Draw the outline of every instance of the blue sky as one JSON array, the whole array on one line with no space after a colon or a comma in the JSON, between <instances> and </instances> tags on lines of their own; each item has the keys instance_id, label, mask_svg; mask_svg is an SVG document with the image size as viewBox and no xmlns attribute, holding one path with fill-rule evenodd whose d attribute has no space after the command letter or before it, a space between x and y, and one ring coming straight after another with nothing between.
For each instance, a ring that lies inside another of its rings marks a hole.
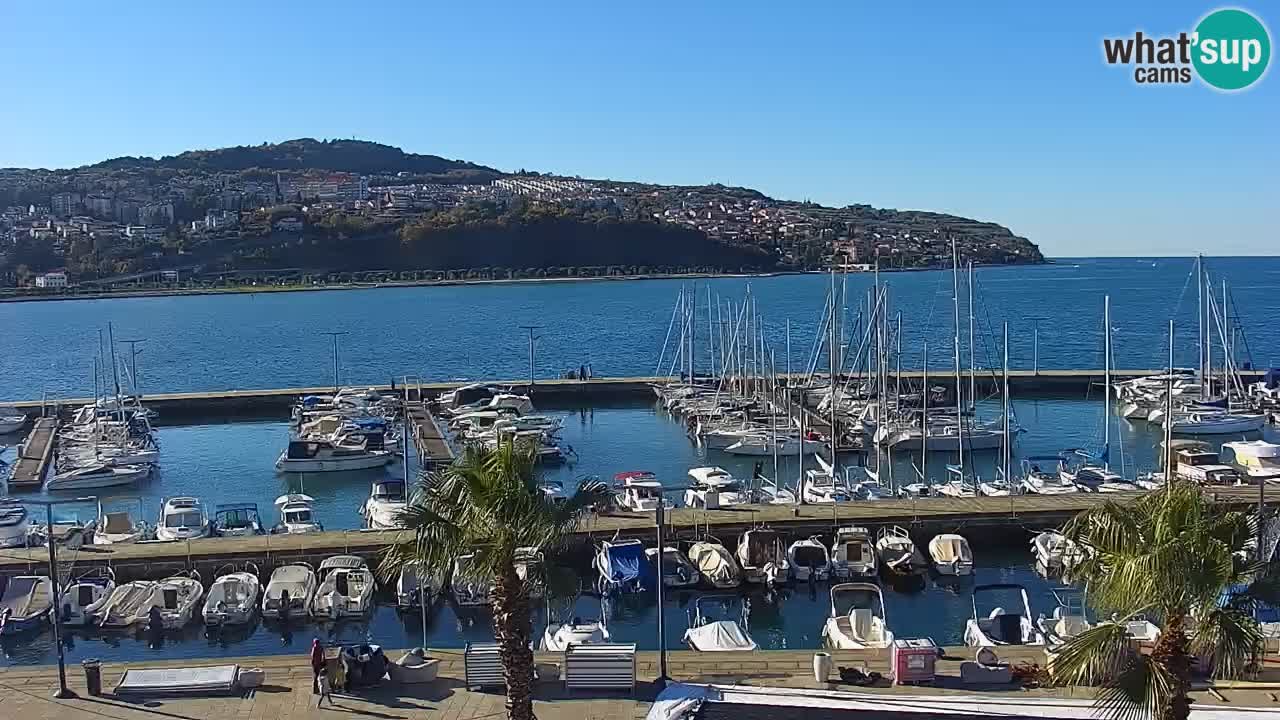
<instances>
[{"instance_id":1,"label":"blue sky","mask_svg":"<svg viewBox=\"0 0 1280 720\"><path fill-rule=\"evenodd\" d=\"M1001 223L1039 243L1048 255L1276 254L1280 156L1280 79L1273 70L1247 93L1221 94L1202 86L1135 86L1130 70L1102 63L1102 37L1188 31L1214 4L1170 2L982 3L979 10L962 3L708 2L266 3L4 3L0 17L0 166L66 167L122 155L151 155L299 137L356 137L512 170L526 168L575 175L672 183L720 182L755 187L775 197L953 212ZM1276 14L1261 4L1251 8L1276 30Z\"/></svg>"}]
</instances>

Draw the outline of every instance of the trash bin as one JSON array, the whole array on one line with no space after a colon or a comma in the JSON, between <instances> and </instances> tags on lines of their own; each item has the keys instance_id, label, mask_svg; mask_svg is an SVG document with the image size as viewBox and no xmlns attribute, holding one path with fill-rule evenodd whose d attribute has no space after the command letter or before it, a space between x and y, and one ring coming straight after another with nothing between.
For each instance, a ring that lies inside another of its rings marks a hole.
<instances>
[{"instance_id":1,"label":"trash bin","mask_svg":"<svg viewBox=\"0 0 1280 720\"><path fill-rule=\"evenodd\" d=\"M99 659L87 659L82 661L82 666L84 670L87 690L90 696L101 696L102 692L101 673L101 665Z\"/></svg>"}]
</instances>

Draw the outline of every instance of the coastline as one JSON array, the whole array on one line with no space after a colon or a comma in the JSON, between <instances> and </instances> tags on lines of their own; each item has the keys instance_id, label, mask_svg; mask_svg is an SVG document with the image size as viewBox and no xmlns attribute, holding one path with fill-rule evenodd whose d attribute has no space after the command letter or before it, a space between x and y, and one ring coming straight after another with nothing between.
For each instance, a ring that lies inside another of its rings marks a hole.
<instances>
[{"instance_id":1,"label":"coastline","mask_svg":"<svg viewBox=\"0 0 1280 720\"><path fill-rule=\"evenodd\" d=\"M825 274L828 270L778 270L758 273L670 273L577 277L420 280L398 281L333 283L306 285L247 285L227 287L128 289L56 294L17 294L0 296L0 303L13 303L183 296L336 291L398 288L482 285L536 284L633 281L640 280L692 280L730 278L764 278L793 275ZM914 267L910 268L880 268L881 273L919 272L941 269L937 267ZM981 267L1017 267L1025 265L1048 265L1054 262L1048 259L1041 263L1007 264L981 265ZM866 274L872 270L854 270L850 274Z\"/></svg>"}]
</instances>

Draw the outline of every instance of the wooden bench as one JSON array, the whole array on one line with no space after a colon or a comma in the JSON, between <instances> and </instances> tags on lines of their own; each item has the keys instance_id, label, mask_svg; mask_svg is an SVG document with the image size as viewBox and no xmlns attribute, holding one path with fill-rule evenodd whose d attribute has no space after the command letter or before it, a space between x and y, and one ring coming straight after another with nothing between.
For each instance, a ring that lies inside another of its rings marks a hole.
<instances>
[{"instance_id":1,"label":"wooden bench","mask_svg":"<svg viewBox=\"0 0 1280 720\"><path fill-rule=\"evenodd\" d=\"M499 645L495 643L467 643L464 652L465 684L468 689L498 686L505 686L505 679L499 651Z\"/></svg>"},{"instance_id":2,"label":"wooden bench","mask_svg":"<svg viewBox=\"0 0 1280 720\"><path fill-rule=\"evenodd\" d=\"M580 644L570 646L565 652L564 680L566 689L625 689L634 693L636 682L636 644Z\"/></svg>"}]
</instances>

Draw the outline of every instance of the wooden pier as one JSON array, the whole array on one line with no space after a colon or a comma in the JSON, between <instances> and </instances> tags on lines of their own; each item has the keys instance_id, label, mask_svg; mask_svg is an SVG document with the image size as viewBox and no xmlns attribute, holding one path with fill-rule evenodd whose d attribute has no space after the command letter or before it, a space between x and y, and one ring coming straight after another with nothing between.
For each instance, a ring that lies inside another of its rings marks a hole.
<instances>
[{"instance_id":1,"label":"wooden pier","mask_svg":"<svg viewBox=\"0 0 1280 720\"><path fill-rule=\"evenodd\" d=\"M42 418L37 419L25 442L21 446L19 455L8 483L10 489L17 490L40 489L49 465L52 461L57 432L57 422L55 418Z\"/></svg>"},{"instance_id":2,"label":"wooden pier","mask_svg":"<svg viewBox=\"0 0 1280 720\"><path fill-rule=\"evenodd\" d=\"M739 506L713 511L685 508L668 511L668 541L687 540L709 534L732 546L742 531L763 523L797 537L829 534L837 527L853 525L875 529L896 524L910 531L921 544L940 532L957 532L971 539L979 555L984 547L1026 547L1034 532L1060 526L1076 514L1106 501L1134 502L1143 492L1110 494L1079 493L1053 496L1027 495L998 498L933 498L799 506L763 505ZM184 542L154 542L58 549L59 566L75 565L75 574L94 566L111 567L119 580L158 578L189 569L197 569L207 580L228 564L252 561L265 573L281 563L304 561L315 564L334 554L353 554L367 558L374 566L385 548L403 536L401 531L349 530L307 534L198 539ZM617 536L655 541L654 514L613 512L587 518L578 530L582 543ZM41 573L49 561L45 548L12 549L0 556L0 575ZM1246 511L1256 508L1260 495L1257 487L1223 487L1204 490L1212 499ZM1268 506L1280 505L1280 491L1269 487Z\"/></svg>"},{"instance_id":3,"label":"wooden pier","mask_svg":"<svg viewBox=\"0 0 1280 720\"><path fill-rule=\"evenodd\" d=\"M415 445L420 466L424 469L429 470L435 467L451 463L454 458L454 452L435 417L423 401L413 401L406 404L406 414L408 421L407 431L410 432Z\"/></svg>"}]
</instances>

